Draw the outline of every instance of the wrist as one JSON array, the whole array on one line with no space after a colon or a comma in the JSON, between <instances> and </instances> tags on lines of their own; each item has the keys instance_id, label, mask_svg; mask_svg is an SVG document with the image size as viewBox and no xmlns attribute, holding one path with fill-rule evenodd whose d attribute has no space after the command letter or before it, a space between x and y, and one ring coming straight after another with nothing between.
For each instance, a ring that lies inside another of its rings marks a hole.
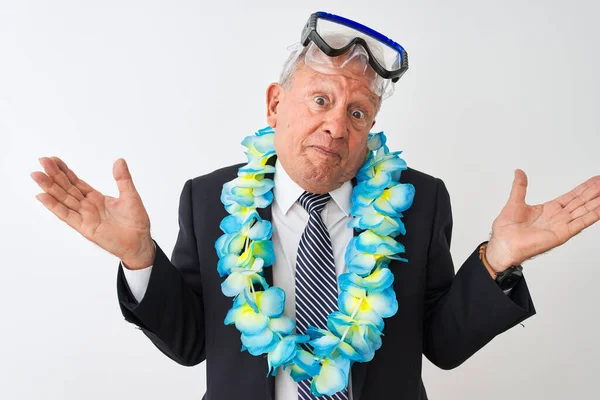
<instances>
[{"instance_id":1,"label":"wrist","mask_svg":"<svg viewBox=\"0 0 600 400\"><path fill-rule=\"evenodd\" d=\"M134 257L127 259L121 259L123 266L128 269L133 270L145 269L154 264L155 257L156 251L156 246L151 238L150 243L146 242L142 246L142 250Z\"/></svg>"},{"instance_id":2,"label":"wrist","mask_svg":"<svg viewBox=\"0 0 600 400\"><path fill-rule=\"evenodd\" d=\"M510 266L518 264L513 261L510 257L507 257L506 252L501 251L501 249L497 244L492 237L486 244L484 255L487 263L492 270L497 274L501 273L510 267Z\"/></svg>"},{"instance_id":3,"label":"wrist","mask_svg":"<svg viewBox=\"0 0 600 400\"><path fill-rule=\"evenodd\" d=\"M479 247L479 257L486 269L494 281L496 279L497 275L496 271L492 268L488 261L486 257L487 243L488 242L486 242Z\"/></svg>"}]
</instances>

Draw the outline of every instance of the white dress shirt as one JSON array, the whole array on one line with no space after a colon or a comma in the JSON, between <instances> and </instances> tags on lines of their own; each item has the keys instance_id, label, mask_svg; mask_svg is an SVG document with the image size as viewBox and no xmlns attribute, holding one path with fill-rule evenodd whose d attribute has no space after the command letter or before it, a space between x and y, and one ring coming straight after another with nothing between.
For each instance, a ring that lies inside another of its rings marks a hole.
<instances>
[{"instance_id":1,"label":"white dress shirt","mask_svg":"<svg viewBox=\"0 0 600 400\"><path fill-rule=\"evenodd\" d=\"M296 200L305 191L295 183L277 160L275 165L276 171L274 177L275 186L273 190L274 196L272 207L272 222L273 230L272 241L274 245L275 259L273 266L273 284L283 289L286 293L284 314L295 320L295 274L297 250L301 236L308 221L308 214ZM346 246L353 236L353 229L346 226L352 217L350 215L350 206L352 186L349 180L336 190L330 192L333 201L328 202L321 213L322 218L331 236L336 272L338 276L347 271L344 262L344 257ZM129 270L121 264L127 282L132 293L138 302L142 300L149 282L152 266L139 270ZM298 387L291 377L288 370L279 367L275 380L275 400L295 400L298 396ZM349 400L352 400L350 377L349 382Z\"/></svg>"}]
</instances>

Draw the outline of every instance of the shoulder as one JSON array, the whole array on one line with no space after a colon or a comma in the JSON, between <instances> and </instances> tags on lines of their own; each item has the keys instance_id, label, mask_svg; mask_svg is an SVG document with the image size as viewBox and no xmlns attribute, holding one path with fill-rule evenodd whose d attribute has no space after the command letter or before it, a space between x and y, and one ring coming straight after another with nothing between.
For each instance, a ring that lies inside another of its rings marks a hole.
<instances>
[{"instance_id":1,"label":"shoulder","mask_svg":"<svg viewBox=\"0 0 600 400\"><path fill-rule=\"evenodd\" d=\"M407 170L402 171L400 181L403 183L407 183L431 185L435 185L438 178L434 177L434 176L413 168L407 166Z\"/></svg>"},{"instance_id":2,"label":"shoulder","mask_svg":"<svg viewBox=\"0 0 600 400\"><path fill-rule=\"evenodd\" d=\"M200 191L204 191L218 188L219 195L223 184L236 178L238 169L246 163L239 163L220 168L208 173L189 179L191 182L193 192Z\"/></svg>"},{"instance_id":3,"label":"shoulder","mask_svg":"<svg viewBox=\"0 0 600 400\"><path fill-rule=\"evenodd\" d=\"M187 179L183 186L180 197L180 204L186 206L192 204L193 213L197 215L203 215L208 211L211 217L217 205L219 210L225 212L221 202L220 197L222 192L223 184L234 179L240 166L245 165L241 163L220 168L208 173Z\"/></svg>"},{"instance_id":4,"label":"shoulder","mask_svg":"<svg viewBox=\"0 0 600 400\"><path fill-rule=\"evenodd\" d=\"M413 168L409 167L406 170L402 171L400 181L402 183L408 183L412 184L416 187L418 186L422 188L427 189L431 188L437 190L439 186L445 186L442 179Z\"/></svg>"},{"instance_id":5,"label":"shoulder","mask_svg":"<svg viewBox=\"0 0 600 400\"><path fill-rule=\"evenodd\" d=\"M435 206L436 202L441 198L448 202L450 201L449 197L449 193L443 180L442 179L413 168L408 167L406 170L402 171L400 179L400 183L411 184L415 187L415 193L414 202L417 202L421 204L428 204L431 206Z\"/></svg>"}]
</instances>

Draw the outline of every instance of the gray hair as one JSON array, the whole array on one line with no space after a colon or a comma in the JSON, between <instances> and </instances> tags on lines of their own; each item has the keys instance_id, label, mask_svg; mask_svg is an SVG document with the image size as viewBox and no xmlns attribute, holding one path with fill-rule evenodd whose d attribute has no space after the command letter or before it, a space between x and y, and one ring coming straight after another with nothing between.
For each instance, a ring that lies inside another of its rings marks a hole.
<instances>
[{"instance_id":1,"label":"gray hair","mask_svg":"<svg viewBox=\"0 0 600 400\"><path fill-rule=\"evenodd\" d=\"M279 80L279 84L284 90L289 91L292 85L294 75L300 65L304 63L305 56L308 50L309 46L303 46L298 43L290 47L291 51L283 66ZM322 35L328 42L334 46L338 43L348 43L352 38L342 34L327 34ZM377 102L375 114L376 116L379 111L382 103L382 96L380 95ZM381 49L371 48L372 51L378 51Z\"/></svg>"}]
</instances>

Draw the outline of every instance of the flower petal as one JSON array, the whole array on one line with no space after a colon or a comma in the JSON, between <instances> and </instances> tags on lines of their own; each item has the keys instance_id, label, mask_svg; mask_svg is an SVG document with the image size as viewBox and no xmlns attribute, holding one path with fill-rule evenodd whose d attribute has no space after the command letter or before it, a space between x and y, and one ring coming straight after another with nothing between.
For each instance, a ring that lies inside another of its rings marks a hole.
<instances>
[{"instance_id":1,"label":"flower petal","mask_svg":"<svg viewBox=\"0 0 600 400\"><path fill-rule=\"evenodd\" d=\"M269 374L272 369L276 369L280 366L292 360L296 355L296 340L295 335L288 335L281 340L273 350L268 353L268 360Z\"/></svg>"},{"instance_id":2,"label":"flower petal","mask_svg":"<svg viewBox=\"0 0 600 400\"><path fill-rule=\"evenodd\" d=\"M251 248L253 253L255 257L261 258L264 262L264 266L268 266L272 265L275 260L275 254L272 240L260 240L258 241L253 241L251 244Z\"/></svg>"},{"instance_id":3,"label":"flower petal","mask_svg":"<svg viewBox=\"0 0 600 400\"><path fill-rule=\"evenodd\" d=\"M306 333L313 339L308 343L313 347L314 351L313 352L315 355L320 357L327 356L331 353L340 341L340 339L327 330L319 329L309 326Z\"/></svg>"},{"instance_id":4,"label":"flower petal","mask_svg":"<svg viewBox=\"0 0 600 400\"><path fill-rule=\"evenodd\" d=\"M354 321L353 319L337 310L336 312L330 314L327 321L327 327L332 333L341 338L346 330L346 328L353 325Z\"/></svg>"},{"instance_id":5,"label":"flower petal","mask_svg":"<svg viewBox=\"0 0 600 400\"><path fill-rule=\"evenodd\" d=\"M358 352L349 344L345 342L340 342L337 349L343 356L348 358L350 360L356 361L360 359L361 358Z\"/></svg>"},{"instance_id":6,"label":"flower petal","mask_svg":"<svg viewBox=\"0 0 600 400\"><path fill-rule=\"evenodd\" d=\"M235 323L236 328L241 332L247 335L255 335L261 332L268 326L269 320L266 316L255 312L250 308L241 312L237 317Z\"/></svg>"},{"instance_id":7,"label":"flower petal","mask_svg":"<svg viewBox=\"0 0 600 400\"><path fill-rule=\"evenodd\" d=\"M376 327L380 331L382 331L384 327L384 322L382 318L370 305L367 301L363 301L363 303L360 309L355 316L354 319L358 322L362 324L370 324Z\"/></svg>"},{"instance_id":8,"label":"flower petal","mask_svg":"<svg viewBox=\"0 0 600 400\"><path fill-rule=\"evenodd\" d=\"M360 357L359 362L366 362L371 361L374 356L375 351L371 345L366 339L366 332L365 327L360 327L358 332L352 335L351 342L352 347L359 353Z\"/></svg>"},{"instance_id":9,"label":"flower petal","mask_svg":"<svg viewBox=\"0 0 600 400\"><path fill-rule=\"evenodd\" d=\"M236 307L234 302L234 305L228 312L224 320L224 324L227 325L234 323L235 321L239 316L243 310L245 308L241 307Z\"/></svg>"},{"instance_id":10,"label":"flower petal","mask_svg":"<svg viewBox=\"0 0 600 400\"><path fill-rule=\"evenodd\" d=\"M390 184L391 180L391 177L389 173L384 171L379 171L381 172L376 173L374 177L364 182L367 190L371 192L382 191L386 186Z\"/></svg>"},{"instance_id":11,"label":"flower petal","mask_svg":"<svg viewBox=\"0 0 600 400\"><path fill-rule=\"evenodd\" d=\"M327 395L331 396L335 393L345 389L347 385L347 380L344 372L331 361L325 360L318 375L313 378L311 386L311 393L316 396Z\"/></svg>"},{"instance_id":12,"label":"flower petal","mask_svg":"<svg viewBox=\"0 0 600 400\"><path fill-rule=\"evenodd\" d=\"M389 189L389 202L396 212L401 212L407 210L412 205L414 198L415 193L415 189L413 185L408 183L406 184L400 183Z\"/></svg>"},{"instance_id":13,"label":"flower petal","mask_svg":"<svg viewBox=\"0 0 600 400\"><path fill-rule=\"evenodd\" d=\"M348 271L356 274L360 276L364 276L369 274L372 270L375 265L376 261L375 257L370 254L363 253L357 255L353 258L347 262Z\"/></svg>"},{"instance_id":14,"label":"flower petal","mask_svg":"<svg viewBox=\"0 0 600 400\"><path fill-rule=\"evenodd\" d=\"M237 266L238 262L239 256L234 254L229 254L219 259L217 266L217 270L221 278L222 277L230 274L233 268Z\"/></svg>"},{"instance_id":15,"label":"flower petal","mask_svg":"<svg viewBox=\"0 0 600 400\"><path fill-rule=\"evenodd\" d=\"M286 316L282 316L278 318L271 318L269 324L270 329L282 335L289 335L293 330L295 323L292 319Z\"/></svg>"},{"instance_id":16,"label":"flower petal","mask_svg":"<svg viewBox=\"0 0 600 400\"><path fill-rule=\"evenodd\" d=\"M360 298L355 297L348 292L341 292L338 298L338 307L341 312L349 316L351 316L358 310L359 304L362 304Z\"/></svg>"},{"instance_id":17,"label":"flower petal","mask_svg":"<svg viewBox=\"0 0 600 400\"><path fill-rule=\"evenodd\" d=\"M284 310L285 300L286 295L284 290L278 287L273 286L263 292L261 292L261 296L259 297L257 302L260 309L261 313L271 318L277 318L282 315Z\"/></svg>"},{"instance_id":18,"label":"flower petal","mask_svg":"<svg viewBox=\"0 0 600 400\"><path fill-rule=\"evenodd\" d=\"M392 316L397 312L398 308L398 304L395 293L392 287L390 287L385 290L381 292L369 292L367 295L367 300L370 305L380 316L384 318L388 318Z\"/></svg>"},{"instance_id":19,"label":"flower petal","mask_svg":"<svg viewBox=\"0 0 600 400\"><path fill-rule=\"evenodd\" d=\"M370 292L378 292L382 291L386 289L392 284L394 280L394 276L390 269L386 267L378 267L369 275L363 278L360 284Z\"/></svg>"},{"instance_id":20,"label":"flower petal","mask_svg":"<svg viewBox=\"0 0 600 400\"><path fill-rule=\"evenodd\" d=\"M361 297L365 295L365 290L362 286L363 281L361 277L356 274L351 272L347 272L340 275L338 279L339 284L341 292L346 292L350 293L353 297Z\"/></svg>"},{"instance_id":21,"label":"flower petal","mask_svg":"<svg viewBox=\"0 0 600 400\"><path fill-rule=\"evenodd\" d=\"M232 215L229 215L224 218L223 219L220 224L220 229L226 233L227 234L235 233L239 232L240 229L242 225L241 222L236 216Z\"/></svg>"},{"instance_id":22,"label":"flower petal","mask_svg":"<svg viewBox=\"0 0 600 400\"><path fill-rule=\"evenodd\" d=\"M232 272L221 285L222 293L229 297L232 297L237 295L243 291L248 284L248 277L240 273Z\"/></svg>"},{"instance_id":23,"label":"flower petal","mask_svg":"<svg viewBox=\"0 0 600 400\"><path fill-rule=\"evenodd\" d=\"M260 355L266 352L275 347L279 339L273 332L273 331L267 328L257 334L253 335L241 334L241 342L248 350L252 355ZM277 340L273 341L275 337Z\"/></svg>"},{"instance_id":24,"label":"flower petal","mask_svg":"<svg viewBox=\"0 0 600 400\"><path fill-rule=\"evenodd\" d=\"M295 365L305 373L309 377L316 376L319 372L321 367L319 362L317 358L312 354L300 348L297 348L296 356L293 360ZM296 382L305 378L297 380L292 376Z\"/></svg>"},{"instance_id":25,"label":"flower petal","mask_svg":"<svg viewBox=\"0 0 600 400\"><path fill-rule=\"evenodd\" d=\"M249 238L254 241L270 239L272 232L272 227L271 223L267 220L263 220L255 223L251 228L248 233Z\"/></svg>"},{"instance_id":26,"label":"flower petal","mask_svg":"<svg viewBox=\"0 0 600 400\"><path fill-rule=\"evenodd\" d=\"M302 369L301 367L294 363L295 364L291 364L290 375L292 379L296 382L298 382L302 380L309 379L313 376L309 374L309 373Z\"/></svg>"}]
</instances>

